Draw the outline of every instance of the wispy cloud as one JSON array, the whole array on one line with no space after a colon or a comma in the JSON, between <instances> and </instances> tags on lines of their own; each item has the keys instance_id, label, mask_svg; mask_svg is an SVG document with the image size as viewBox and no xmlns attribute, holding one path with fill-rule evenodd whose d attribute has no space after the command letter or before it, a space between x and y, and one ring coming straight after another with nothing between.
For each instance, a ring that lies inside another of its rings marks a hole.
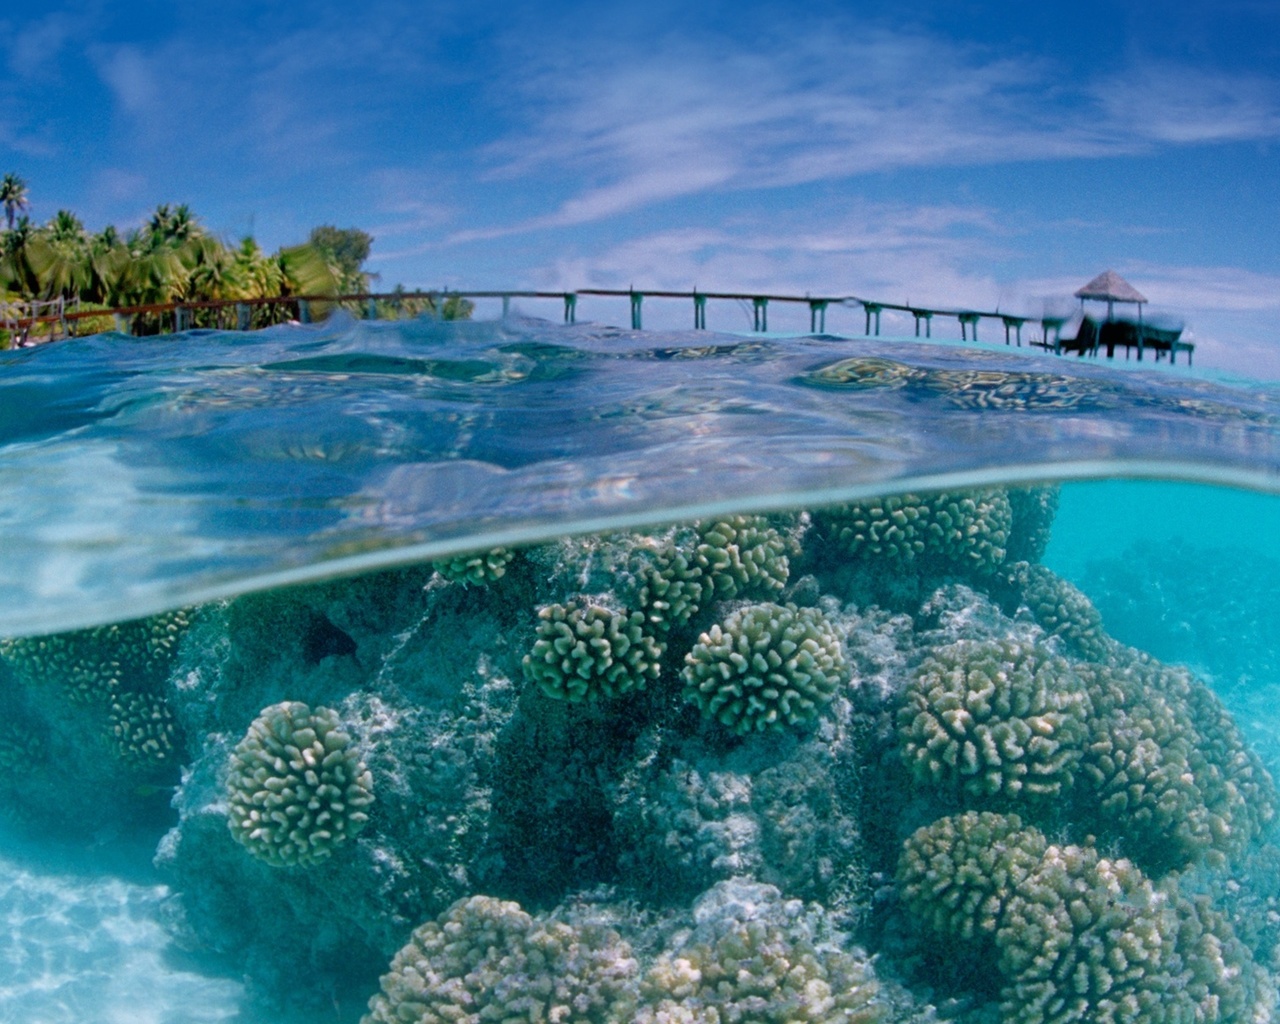
<instances>
[{"instance_id":1,"label":"wispy cloud","mask_svg":"<svg viewBox=\"0 0 1280 1024\"><path fill-rule=\"evenodd\" d=\"M550 209L517 222L460 232L451 239L461 243L519 232L588 223L674 198L717 191L779 188L907 168L1111 156L1152 150L1161 145L1280 137L1280 90L1267 78L1137 64L1122 75L1078 82L1048 58L1012 55L920 34L873 30L837 23L782 30L759 49L667 38L657 41L646 55L623 60L607 40L593 40L568 60L520 51L500 85L522 104L526 127L488 149L491 181L547 180Z\"/></svg>"},{"instance_id":2,"label":"wispy cloud","mask_svg":"<svg viewBox=\"0 0 1280 1024\"><path fill-rule=\"evenodd\" d=\"M995 305L1002 300L1002 288L988 272L965 269L988 265L1005 247L1003 231L987 211L958 207L854 203L839 216L821 221L806 215L778 216L768 225L741 222L715 227L693 227L641 235L582 256L564 256L532 272L535 283L553 290L588 286L682 290L752 290L839 295L857 294L867 298L938 305Z\"/></svg>"},{"instance_id":3,"label":"wispy cloud","mask_svg":"<svg viewBox=\"0 0 1280 1024\"><path fill-rule=\"evenodd\" d=\"M1273 138L1280 135L1280 89L1274 79L1247 72L1208 72L1190 67L1164 67L1144 63L1124 77L1102 80L1092 90L1111 132L1131 132L1135 137L1159 143L1184 144L1209 143Z\"/></svg>"}]
</instances>

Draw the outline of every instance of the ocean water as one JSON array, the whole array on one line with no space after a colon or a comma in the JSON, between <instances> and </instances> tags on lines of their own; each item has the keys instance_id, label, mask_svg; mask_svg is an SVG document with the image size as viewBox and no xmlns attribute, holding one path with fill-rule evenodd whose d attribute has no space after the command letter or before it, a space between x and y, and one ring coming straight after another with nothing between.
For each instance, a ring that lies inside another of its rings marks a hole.
<instances>
[{"instance_id":1,"label":"ocean water","mask_svg":"<svg viewBox=\"0 0 1280 1024\"><path fill-rule=\"evenodd\" d=\"M368 323L339 318L323 325L142 339L105 335L0 357L0 1018L27 1021L433 1021L864 1022L1272 1021L1280 969L1280 710L1280 388L1176 368L1082 362L1006 349L885 339L638 332L536 321Z\"/></svg>"}]
</instances>

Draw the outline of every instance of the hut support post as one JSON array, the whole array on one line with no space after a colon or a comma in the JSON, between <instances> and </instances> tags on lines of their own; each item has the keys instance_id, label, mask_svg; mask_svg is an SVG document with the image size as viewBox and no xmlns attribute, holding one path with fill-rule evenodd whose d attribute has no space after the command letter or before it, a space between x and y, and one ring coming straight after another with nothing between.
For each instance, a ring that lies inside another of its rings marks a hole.
<instances>
[{"instance_id":1,"label":"hut support post","mask_svg":"<svg viewBox=\"0 0 1280 1024\"><path fill-rule=\"evenodd\" d=\"M630 294L631 318L631 326L633 330L642 330L642 316L641 309L643 298L643 294L632 291Z\"/></svg>"},{"instance_id":2,"label":"hut support post","mask_svg":"<svg viewBox=\"0 0 1280 1024\"><path fill-rule=\"evenodd\" d=\"M755 297L752 299L753 305L753 330L757 332L767 332L768 328L767 323L767 313L768 299L763 297Z\"/></svg>"},{"instance_id":3,"label":"hut support post","mask_svg":"<svg viewBox=\"0 0 1280 1024\"><path fill-rule=\"evenodd\" d=\"M828 304L826 300L809 300L810 312L810 333L825 333L825 315Z\"/></svg>"},{"instance_id":4,"label":"hut support post","mask_svg":"<svg viewBox=\"0 0 1280 1024\"><path fill-rule=\"evenodd\" d=\"M706 330L706 296L699 294L695 291L693 295L694 309L694 330Z\"/></svg>"},{"instance_id":5,"label":"hut support post","mask_svg":"<svg viewBox=\"0 0 1280 1024\"><path fill-rule=\"evenodd\" d=\"M566 293L564 296L564 323L569 324L576 323L576 305L578 297L576 293Z\"/></svg>"}]
</instances>

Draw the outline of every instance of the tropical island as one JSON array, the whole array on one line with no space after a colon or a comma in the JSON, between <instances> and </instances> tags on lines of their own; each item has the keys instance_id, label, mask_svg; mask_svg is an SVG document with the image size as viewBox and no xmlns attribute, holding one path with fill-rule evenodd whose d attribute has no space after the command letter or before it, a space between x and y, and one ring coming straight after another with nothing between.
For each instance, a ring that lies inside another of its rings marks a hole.
<instances>
[{"instance_id":1,"label":"tropical island","mask_svg":"<svg viewBox=\"0 0 1280 1024\"><path fill-rule=\"evenodd\" d=\"M374 238L362 229L321 225L312 229L307 241L266 253L251 234L233 246L205 227L187 204L159 204L144 224L123 232L110 223L94 234L71 210L60 209L42 226L30 221L30 189L20 176L11 172L0 179L0 202L6 226L0 240L0 304L11 312L2 319L15 320L49 311L78 313L142 307L127 326L131 334L155 334L164 329L160 315L144 308L175 303L189 304L185 327L223 327L221 302L311 296L353 296L368 293L373 275L364 269ZM405 297L405 301L376 303L372 314L385 318L436 311L431 299ZM280 303L251 306L252 327L266 326L292 315L292 307ZM115 318L105 315L75 319L77 334L117 329ZM469 316L472 305L461 300L444 304L438 313L449 320ZM46 340L58 333L58 325L49 322L23 334L27 341ZM11 331L0 329L0 348L12 345ZM332 303L314 312L321 318L339 303ZM367 305L360 308L361 315L370 315Z\"/></svg>"}]
</instances>

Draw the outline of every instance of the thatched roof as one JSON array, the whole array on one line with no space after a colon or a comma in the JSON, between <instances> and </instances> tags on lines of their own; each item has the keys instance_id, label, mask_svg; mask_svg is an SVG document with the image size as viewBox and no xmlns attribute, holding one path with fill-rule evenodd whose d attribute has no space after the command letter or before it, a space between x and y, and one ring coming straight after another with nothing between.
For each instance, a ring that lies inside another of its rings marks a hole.
<instances>
[{"instance_id":1,"label":"thatched roof","mask_svg":"<svg viewBox=\"0 0 1280 1024\"><path fill-rule=\"evenodd\" d=\"M1149 301L1131 285L1112 270L1108 270L1093 279L1073 294L1079 298L1115 302L1124 302L1145 303Z\"/></svg>"}]
</instances>

